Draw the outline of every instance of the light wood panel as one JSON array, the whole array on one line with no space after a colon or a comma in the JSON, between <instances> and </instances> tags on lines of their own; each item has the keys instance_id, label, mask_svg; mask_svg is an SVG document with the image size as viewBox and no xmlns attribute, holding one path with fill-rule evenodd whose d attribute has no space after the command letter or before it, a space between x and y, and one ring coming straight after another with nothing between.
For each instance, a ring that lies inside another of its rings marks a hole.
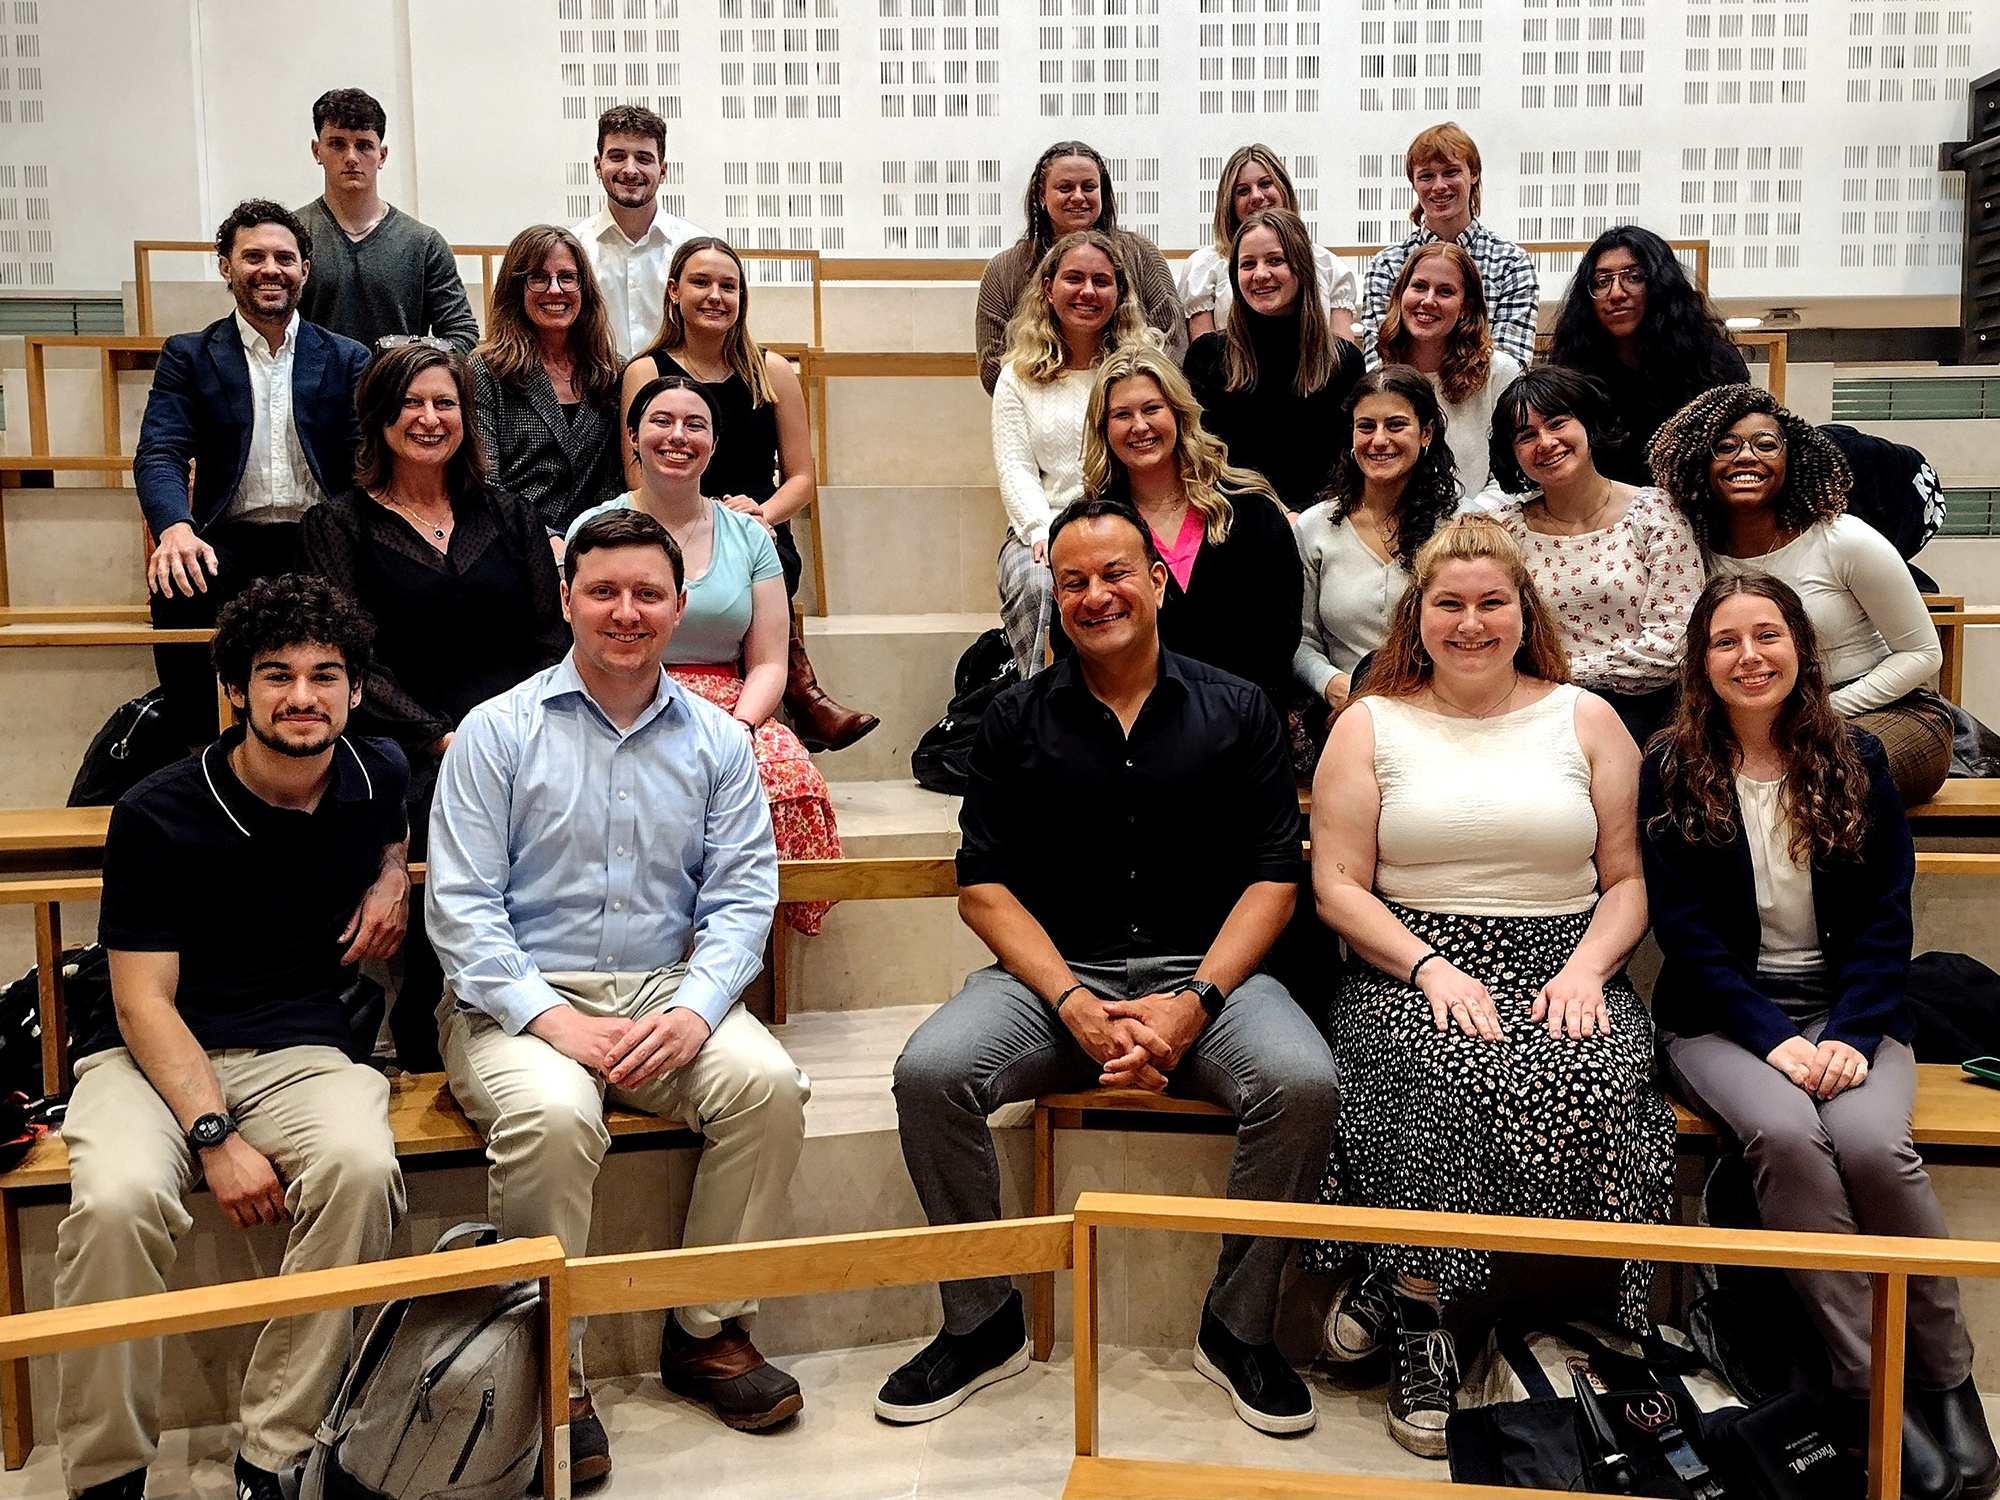
<instances>
[{"instance_id":1,"label":"light wood panel","mask_svg":"<svg viewBox=\"0 0 2000 1500\"><path fill-rule=\"evenodd\" d=\"M39 647L155 646L166 644L204 644L213 638L213 629L157 629L132 625L79 623L74 625L0 625L0 647L28 648Z\"/></svg>"},{"instance_id":2,"label":"light wood panel","mask_svg":"<svg viewBox=\"0 0 2000 1500\"><path fill-rule=\"evenodd\" d=\"M1907 1334L1907 1276L1899 1274L1876 1274L1872 1281L1870 1384L1868 1432L1868 1500L1897 1500L1901 1493L1901 1432Z\"/></svg>"},{"instance_id":3,"label":"light wood panel","mask_svg":"<svg viewBox=\"0 0 2000 1500\"><path fill-rule=\"evenodd\" d=\"M1911 820L2000 817L2000 778L1958 778L1948 780L1929 802L1907 809L1907 815Z\"/></svg>"},{"instance_id":4,"label":"light wood panel","mask_svg":"<svg viewBox=\"0 0 2000 1500\"><path fill-rule=\"evenodd\" d=\"M1916 853L1916 872L1921 875L1980 876L2000 876L2000 854L1922 851Z\"/></svg>"},{"instance_id":5,"label":"light wood panel","mask_svg":"<svg viewBox=\"0 0 2000 1500\"><path fill-rule=\"evenodd\" d=\"M926 857L908 856L891 858L805 861L801 860L780 861L778 898L783 902L866 900L956 896L955 860L950 856Z\"/></svg>"},{"instance_id":6,"label":"light wood panel","mask_svg":"<svg viewBox=\"0 0 2000 1500\"><path fill-rule=\"evenodd\" d=\"M1381 1476L1080 1456L1074 1461L1064 1492L1065 1500L1252 1500L1557 1500L1573 1500L1568 1492L1454 1484L1448 1481Z\"/></svg>"}]
</instances>

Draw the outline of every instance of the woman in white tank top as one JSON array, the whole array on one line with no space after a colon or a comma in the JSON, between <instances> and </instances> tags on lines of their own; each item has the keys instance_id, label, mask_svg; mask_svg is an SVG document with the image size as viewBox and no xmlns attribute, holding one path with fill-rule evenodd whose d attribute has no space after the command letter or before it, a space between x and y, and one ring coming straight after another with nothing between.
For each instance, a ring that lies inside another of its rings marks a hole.
<instances>
[{"instance_id":1,"label":"woman in white tank top","mask_svg":"<svg viewBox=\"0 0 2000 1500\"><path fill-rule=\"evenodd\" d=\"M1317 910L1353 952L1329 1017L1329 1039L1344 1085L1326 1197L1348 1205L1637 1222L1668 1220L1674 1139L1673 1113L1651 1084L1652 1026L1623 969L1648 924L1635 821L1639 753L1609 704L1568 684L1564 638L1506 530L1485 516L1463 516L1443 528L1416 554L1414 576L1364 690L1335 724L1315 780L1312 840ZM1485 1255L1426 1247L1318 1245L1307 1256L1316 1270L1359 1261L1327 1322L1327 1357L1345 1363L1391 1347L1390 1433L1410 1451L1440 1458L1459 1373L1440 1303L1485 1283ZM1648 1268L1626 1265L1616 1315L1629 1327L1645 1322Z\"/></svg>"}]
</instances>

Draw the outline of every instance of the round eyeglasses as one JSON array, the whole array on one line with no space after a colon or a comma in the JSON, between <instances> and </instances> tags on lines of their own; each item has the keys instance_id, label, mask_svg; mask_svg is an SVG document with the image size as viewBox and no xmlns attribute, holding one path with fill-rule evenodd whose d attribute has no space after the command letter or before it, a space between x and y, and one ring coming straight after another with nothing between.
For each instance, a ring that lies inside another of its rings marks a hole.
<instances>
[{"instance_id":1,"label":"round eyeglasses","mask_svg":"<svg viewBox=\"0 0 2000 1500\"><path fill-rule=\"evenodd\" d=\"M1786 440L1778 433L1762 431L1743 439L1733 434L1724 434L1713 442L1710 450L1713 457L1724 460L1734 458L1746 448L1757 457L1768 459L1786 452Z\"/></svg>"}]
</instances>

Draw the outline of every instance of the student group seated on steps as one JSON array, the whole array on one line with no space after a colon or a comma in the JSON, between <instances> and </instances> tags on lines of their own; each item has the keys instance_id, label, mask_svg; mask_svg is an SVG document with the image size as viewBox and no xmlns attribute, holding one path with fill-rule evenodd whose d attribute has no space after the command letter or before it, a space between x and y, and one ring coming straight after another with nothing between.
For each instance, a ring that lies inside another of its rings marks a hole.
<instances>
[{"instance_id":1,"label":"student group seated on steps","mask_svg":"<svg viewBox=\"0 0 2000 1500\"><path fill-rule=\"evenodd\" d=\"M65 1188L48 1297L61 1310L203 1283L218 1262L285 1277L407 1256L446 1213L396 1102L422 1095L484 1155L484 1224L450 1241L550 1239L573 1264L641 1221L639 1249L739 1255L822 1230L831 1193L883 1230L1058 1216L1055 1129L1229 1134L1194 1193L1255 1205L1623 1225L1634 1238L1583 1276L1538 1259L1532 1285L1482 1245L1224 1231L1194 1281L1125 1279L1199 1393L1177 1418L1270 1469L1298 1468L1280 1440L1337 1427L1413 1477L1471 1474L1470 1432L1502 1366L1572 1336L1660 1389L1725 1393L1631 1438L1697 1496L1746 1495L1780 1408L1873 1494L1965 1500L2000 1492L2000 1464L1976 1382L1980 1304L1950 1276L1798 1268L1702 1308L1642 1247L1674 1224L1923 1242L1953 1235L1921 1150L1975 1139L1926 1122L1941 1097L2000 1139L2000 1101L1962 1078L1918 944L1923 881L1993 856L1916 847L1930 829L1993 838L2000 743L1960 706L1967 626L1989 623L1909 561L1939 527L1936 475L1914 450L1785 404L1782 348L1754 374L1706 286L1718 252L1652 208L1558 248L1504 238L1474 134L1439 118L1375 165L1409 213L1362 252L1325 245L1320 159L1200 126L1213 157L1133 168L1080 138L978 167L993 223L935 354L849 356L819 347L842 245L781 239L778 164L726 161L744 127L605 97L562 225L507 218L505 243L460 247L383 196L415 181L409 112L344 86L295 107L323 192L295 209L277 180L223 214L211 244L222 318L154 340L131 470L144 532L144 598L104 640L151 650L151 696L93 741L79 783L116 781L105 821L3 845L45 936L21 1004L50 1028L15 1160L65 1165L16 1188ZM630 1316L547 1312L569 1379L546 1393L567 1485L618 1492L663 1411L716 1426L704 1463L744 1475L855 1404L798 1368L799 1326L720 1272L632 1356ZM811 1349L903 1342L868 1379L878 1433L1009 1431L1057 1325L1052 1288L944 1257L891 1332L862 1313ZM294 1498L363 1342L353 1310L327 1302L262 1322L223 1390L237 1500ZM183 1349L155 1335L60 1351L51 1411L63 1496L135 1500L170 1480ZM827 478L863 443L948 447L966 395L991 436L991 514L924 520ZM890 612L829 614L836 587L886 604L942 589L944 571L989 636L980 683ZM935 714L958 747L951 799L907 787L910 749ZM857 408L840 359L906 361L924 393ZM1564 1419L1537 1462L1591 1466L1591 1412L1563 1374ZM1202 182L1199 244L1156 227L1160 174ZM102 893L94 941L65 986L58 906ZM853 1184L831 1118L875 1108L884 1145ZM795 216L857 190L831 162L789 164ZM26 1361L0 1369L10 1464L33 1440ZM1740 1356L1783 1329L1802 1383L1763 1391ZM2000 1013L1957 997L1958 1033L2000 1053ZM21 1226L0 1171L13 1312L23 1311ZM1896 1423L1878 1423L1886 1345L1907 1378ZM606 1421L606 1380L656 1371ZM3 605L0 636L67 618ZM1035 1116L1035 1188L1016 1148L1024 1108ZM810 304L812 344L769 332ZM780 260L810 251L811 304ZM670 1148L611 1161L620 1136Z\"/></svg>"}]
</instances>

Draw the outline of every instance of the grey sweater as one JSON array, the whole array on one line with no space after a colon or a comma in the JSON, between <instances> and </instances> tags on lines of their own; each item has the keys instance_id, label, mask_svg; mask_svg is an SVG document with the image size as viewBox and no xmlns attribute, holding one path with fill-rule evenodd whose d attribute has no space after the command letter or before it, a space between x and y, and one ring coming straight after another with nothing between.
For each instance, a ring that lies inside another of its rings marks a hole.
<instances>
[{"instance_id":1,"label":"grey sweater","mask_svg":"<svg viewBox=\"0 0 2000 1500\"><path fill-rule=\"evenodd\" d=\"M432 334L451 343L462 353L469 352L481 336L448 244L438 232L389 205L381 223L359 243L349 239L321 198L296 211L311 236L314 257L300 303L301 317L374 348L384 334Z\"/></svg>"}]
</instances>

